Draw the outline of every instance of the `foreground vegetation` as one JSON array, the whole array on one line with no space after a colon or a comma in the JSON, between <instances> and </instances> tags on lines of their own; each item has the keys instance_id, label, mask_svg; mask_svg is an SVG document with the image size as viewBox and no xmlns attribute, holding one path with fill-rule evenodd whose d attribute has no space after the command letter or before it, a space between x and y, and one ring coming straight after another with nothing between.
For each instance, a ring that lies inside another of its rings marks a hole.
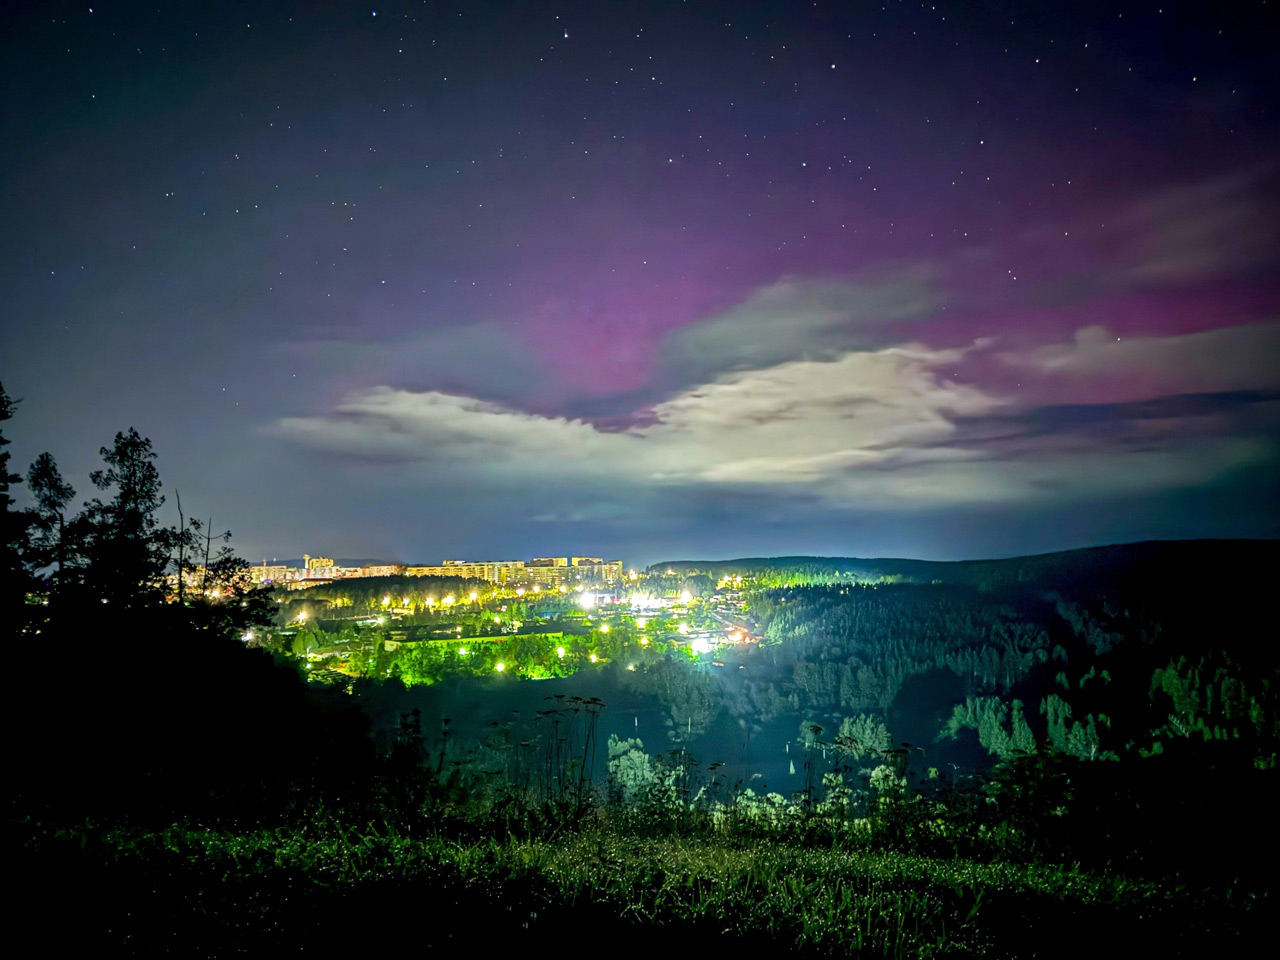
<instances>
[{"instance_id":1,"label":"foreground vegetation","mask_svg":"<svg viewBox=\"0 0 1280 960\"><path fill-rule=\"evenodd\" d=\"M203 955L298 953L368 944L370 921L421 947L509 945L525 935L628 952L646 947L741 946L825 956L1057 956L1076 952L1115 929L1165 956L1240 949L1257 934L1272 905L1267 899L1208 894L1203 890L1054 866L911 855L871 841L843 842L800 834L757 838L708 830L659 837L606 822L538 836L405 835L345 824L341 819L298 827L236 832L184 826L151 832L80 827L36 833L13 864L20 870L58 871L60 896L74 896L102 921L83 925L86 947L148 955L182 942Z\"/></svg>"}]
</instances>

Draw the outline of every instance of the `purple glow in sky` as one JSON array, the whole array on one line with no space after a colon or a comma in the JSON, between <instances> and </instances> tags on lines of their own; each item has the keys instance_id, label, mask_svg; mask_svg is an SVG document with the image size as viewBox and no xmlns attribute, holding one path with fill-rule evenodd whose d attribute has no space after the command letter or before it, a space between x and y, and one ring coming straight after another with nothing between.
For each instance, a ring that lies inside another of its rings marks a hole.
<instances>
[{"instance_id":1,"label":"purple glow in sky","mask_svg":"<svg viewBox=\"0 0 1280 960\"><path fill-rule=\"evenodd\" d=\"M155 440L165 485L234 534L251 559L312 553L426 561L454 555L610 554L638 564L675 555L806 553L948 557L1008 554L1151 537L1280 536L1276 475L1280 416L1280 130L1277 126L1277 13L1267 4L743 4L471 3L350 7L183 5L159 9L49 4L5 15L0 277L7 296L0 377L24 403L11 425L16 463L49 448L82 490L99 446L130 424Z\"/></svg>"}]
</instances>

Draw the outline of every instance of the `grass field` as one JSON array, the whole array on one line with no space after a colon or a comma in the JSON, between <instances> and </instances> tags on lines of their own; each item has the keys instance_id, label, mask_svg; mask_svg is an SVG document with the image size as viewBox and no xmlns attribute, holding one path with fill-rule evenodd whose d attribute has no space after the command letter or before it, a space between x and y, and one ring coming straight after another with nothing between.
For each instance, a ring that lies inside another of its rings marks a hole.
<instances>
[{"instance_id":1,"label":"grass field","mask_svg":"<svg viewBox=\"0 0 1280 960\"><path fill-rule=\"evenodd\" d=\"M26 878L11 915L58 930L78 946L118 955L331 955L394 940L426 950L463 946L497 950L537 941L570 949L607 949L622 955L660 949L766 949L772 954L885 957L948 956L1075 956L1105 945L1138 945L1161 956L1240 951L1268 915L1270 903L1053 866L929 858L845 843L823 846L780 838L713 836L649 838L612 825L594 825L539 839L391 835L336 826L238 833L179 826L160 832L34 829L28 822L8 859L11 876Z\"/></svg>"}]
</instances>

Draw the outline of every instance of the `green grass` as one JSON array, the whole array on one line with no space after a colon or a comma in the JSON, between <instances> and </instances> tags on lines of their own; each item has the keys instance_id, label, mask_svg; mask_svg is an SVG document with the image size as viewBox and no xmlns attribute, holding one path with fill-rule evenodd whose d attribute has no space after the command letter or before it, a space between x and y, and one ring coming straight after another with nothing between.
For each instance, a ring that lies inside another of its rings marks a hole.
<instances>
[{"instance_id":1,"label":"green grass","mask_svg":"<svg viewBox=\"0 0 1280 960\"><path fill-rule=\"evenodd\" d=\"M101 945L138 955L195 936L212 954L289 952L358 935L366 923L413 925L418 942L442 945L480 936L497 945L532 935L620 938L626 945L739 942L785 954L882 957L1067 955L1107 930L1119 930L1168 955L1233 944L1268 912L1266 903L1224 905L1196 892L1061 867L930 858L862 847L817 847L779 840L717 836L653 839L598 825L551 839L407 837L329 824L307 828L234 832L177 826L161 832L80 829L30 832L23 852L28 863L52 866L65 899L67 873L78 874L80 902L134 901L128 891L146 891L151 908L115 918ZM365 918L346 925L336 918Z\"/></svg>"}]
</instances>

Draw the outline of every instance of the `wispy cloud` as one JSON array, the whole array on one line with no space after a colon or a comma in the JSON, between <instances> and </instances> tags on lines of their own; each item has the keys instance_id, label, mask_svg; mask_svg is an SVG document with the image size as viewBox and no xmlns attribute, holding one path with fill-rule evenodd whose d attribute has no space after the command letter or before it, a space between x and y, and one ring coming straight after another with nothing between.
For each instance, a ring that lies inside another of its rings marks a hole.
<instances>
[{"instance_id":1,"label":"wispy cloud","mask_svg":"<svg viewBox=\"0 0 1280 960\"><path fill-rule=\"evenodd\" d=\"M1224 327L1182 335L1119 337L1099 325L1080 328L1071 341L1050 344L1019 352L998 352L1000 361L1031 374L1069 381L1081 397L1096 402L1112 402L1181 394L1280 389L1280 323L1272 322Z\"/></svg>"},{"instance_id":2,"label":"wispy cloud","mask_svg":"<svg viewBox=\"0 0 1280 960\"><path fill-rule=\"evenodd\" d=\"M944 301L931 266L921 263L860 278L846 279L785 278L759 289L741 303L672 332L657 346L657 377L666 386L688 386L708 382L722 373L772 367L791 360L832 359L847 351L886 344L900 339L887 328L895 321L925 317Z\"/></svg>"}]
</instances>

